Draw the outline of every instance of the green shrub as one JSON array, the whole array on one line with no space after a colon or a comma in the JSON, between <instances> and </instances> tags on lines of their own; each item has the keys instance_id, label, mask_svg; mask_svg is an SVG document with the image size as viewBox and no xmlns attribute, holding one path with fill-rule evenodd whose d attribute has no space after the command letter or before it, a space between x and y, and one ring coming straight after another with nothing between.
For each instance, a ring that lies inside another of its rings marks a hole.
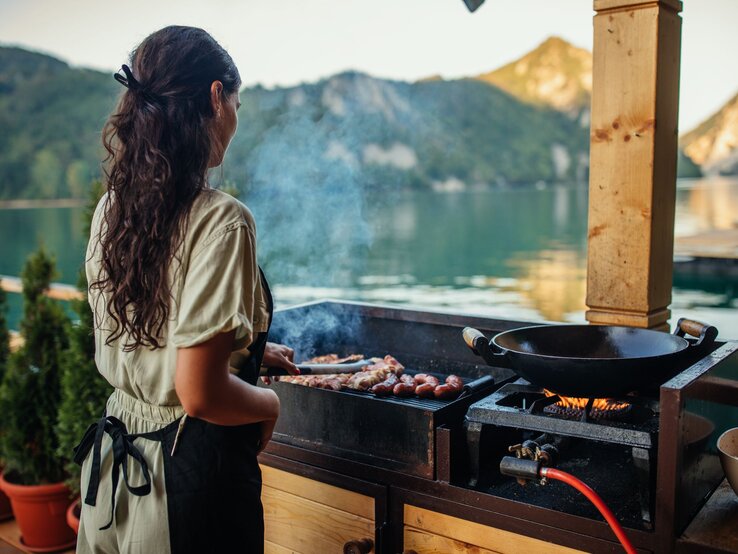
<instances>
[{"instance_id":1,"label":"green shrub","mask_svg":"<svg viewBox=\"0 0 738 554\"><path fill-rule=\"evenodd\" d=\"M7 293L0 287L0 383L5 373L7 362L10 352L10 338L6 316L7 308Z\"/></svg>"},{"instance_id":2,"label":"green shrub","mask_svg":"<svg viewBox=\"0 0 738 554\"><path fill-rule=\"evenodd\" d=\"M21 484L40 484L58 482L65 478L62 464L57 455L58 443L55 429L60 399L60 371L62 351L68 347L67 332L68 320L60 304L44 295L56 273L54 260L42 247L35 253L30 255L22 271L24 308L20 328L23 343L17 351L10 354L0 390L0 449L5 466L4 472L11 481Z\"/></svg>"},{"instance_id":3,"label":"green shrub","mask_svg":"<svg viewBox=\"0 0 738 554\"><path fill-rule=\"evenodd\" d=\"M64 462L64 468L69 477L67 482L74 494L79 495L80 469L73 461L73 449L81 439L89 424L103 415L106 401L113 389L98 372L94 358L95 348L93 330L93 316L86 296L88 284L83 268L78 279L78 289L84 293L84 298L72 302L72 308L78 316L78 321L72 324L69 333L69 347L64 353L62 364L61 389L61 401L59 410L57 431L59 439L58 455ZM89 236L92 215L99 199L104 191L102 185L98 182L93 185L88 207L85 213L85 234Z\"/></svg>"}]
</instances>

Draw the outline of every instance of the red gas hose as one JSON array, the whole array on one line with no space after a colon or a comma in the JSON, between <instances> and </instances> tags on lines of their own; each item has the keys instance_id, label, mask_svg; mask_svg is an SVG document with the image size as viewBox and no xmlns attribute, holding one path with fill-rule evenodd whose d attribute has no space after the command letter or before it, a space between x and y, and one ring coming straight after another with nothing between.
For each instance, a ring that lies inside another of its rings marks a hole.
<instances>
[{"instance_id":1,"label":"red gas hose","mask_svg":"<svg viewBox=\"0 0 738 554\"><path fill-rule=\"evenodd\" d=\"M612 512L597 493L585 483L572 475L568 473L554 468L542 467L540 470L540 476L561 481L573 487L587 497L601 513L614 532L616 536L628 554L635 554L636 551L623 529Z\"/></svg>"}]
</instances>

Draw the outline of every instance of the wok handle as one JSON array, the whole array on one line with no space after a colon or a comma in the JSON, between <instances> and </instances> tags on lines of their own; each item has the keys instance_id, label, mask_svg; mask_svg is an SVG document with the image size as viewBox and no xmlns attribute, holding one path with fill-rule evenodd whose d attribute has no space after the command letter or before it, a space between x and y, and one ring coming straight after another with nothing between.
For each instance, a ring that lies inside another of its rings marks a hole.
<instances>
[{"instance_id":1,"label":"wok handle","mask_svg":"<svg viewBox=\"0 0 738 554\"><path fill-rule=\"evenodd\" d=\"M476 329L469 327L465 327L462 332L462 335L468 347L473 350L476 354L480 354L477 350L477 342L484 341L488 343L488 341L485 335Z\"/></svg>"},{"instance_id":2,"label":"wok handle","mask_svg":"<svg viewBox=\"0 0 738 554\"><path fill-rule=\"evenodd\" d=\"M468 347L477 355L483 358L489 364L494 366L497 362L494 357L501 357L506 355L507 351L498 347L490 342L485 335L476 329L467 327L462 330L462 335Z\"/></svg>"},{"instance_id":3,"label":"wok handle","mask_svg":"<svg viewBox=\"0 0 738 554\"><path fill-rule=\"evenodd\" d=\"M695 346L709 346L713 344L718 335L718 330L713 326L698 321L685 318L680 318L677 323L674 334L677 336L684 337L688 334L698 338L698 340Z\"/></svg>"}]
</instances>

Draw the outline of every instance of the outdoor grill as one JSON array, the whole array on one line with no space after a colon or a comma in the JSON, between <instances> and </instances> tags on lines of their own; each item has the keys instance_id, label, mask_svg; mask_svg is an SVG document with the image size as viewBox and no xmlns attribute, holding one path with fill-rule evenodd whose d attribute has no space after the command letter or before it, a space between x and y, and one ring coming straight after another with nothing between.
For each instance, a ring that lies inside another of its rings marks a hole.
<instances>
[{"instance_id":1,"label":"outdoor grill","mask_svg":"<svg viewBox=\"0 0 738 554\"><path fill-rule=\"evenodd\" d=\"M484 364L464 343L461 330L472 325L489 336L528 325L520 322L330 301L303 305L276 312L271 339L295 347L297 361L321 354L380 356L391 354L405 366L408 373L429 372L441 377L454 373L464 379L466 393L452 401L379 397L363 392L327 390L280 382L273 384L283 407L269 451L275 463L286 464L285 458L398 490L387 508L390 519L377 528L377 552L400 552L403 531L394 527L402 509L392 502L427 505L495 526L511 525L516 532L571 544L572 533L590 536L589 548L598 551L614 537L593 506L577 492L561 484L528 482L524 485L499 471L505 456L545 457L550 465L572 473L597 491L628 530L637 546L656 551L673 551L674 543L724 478L714 444L718 435L738 421L738 342L715 342L676 361L666 382L607 400L601 406L619 406L614 414L600 413L585 401L585 411L554 407L561 398L518 377L509 367Z\"/></svg>"},{"instance_id":2,"label":"outdoor grill","mask_svg":"<svg viewBox=\"0 0 738 554\"><path fill-rule=\"evenodd\" d=\"M420 398L378 397L370 393L349 390L335 391L278 382L273 384L284 407L274 432L274 440L351 460L430 479L435 479L435 437L438 426L461 421L470 405L513 376L509 369L488 367L470 354L460 339L461 327L440 323L441 317L420 313L415 320L394 317L392 310L347 303L327 303L311 304L276 312L270 336L274 340L295 347L295 360L304 360L317 354L334 353L345 355L360 353L367 357L391 354L405 366L405 374L430 373L442 379L451 374L459 375L466 384L461 396L453 401Z\"/></svg>"}]
</instances>

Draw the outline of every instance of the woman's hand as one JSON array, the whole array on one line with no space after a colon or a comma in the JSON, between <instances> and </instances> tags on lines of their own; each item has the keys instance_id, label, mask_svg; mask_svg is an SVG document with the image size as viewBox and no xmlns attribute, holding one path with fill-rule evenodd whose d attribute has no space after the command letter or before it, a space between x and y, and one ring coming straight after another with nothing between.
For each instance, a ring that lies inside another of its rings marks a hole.
<instances>
[{"instance_id":1,"label":"woman's hand","mask_svg":"<svg viewBox=\"0 0 738 554\"><path fill-rule=\"evenodd\" d=\"M280 368L287 370L289 374L296 375L301 373L294 363L294 350L284 345L267 342L265 348L262 365L267 367ZM268 377L261 377L265 384L270 384L272 380Z\"/></svg>"}]
</instances>

